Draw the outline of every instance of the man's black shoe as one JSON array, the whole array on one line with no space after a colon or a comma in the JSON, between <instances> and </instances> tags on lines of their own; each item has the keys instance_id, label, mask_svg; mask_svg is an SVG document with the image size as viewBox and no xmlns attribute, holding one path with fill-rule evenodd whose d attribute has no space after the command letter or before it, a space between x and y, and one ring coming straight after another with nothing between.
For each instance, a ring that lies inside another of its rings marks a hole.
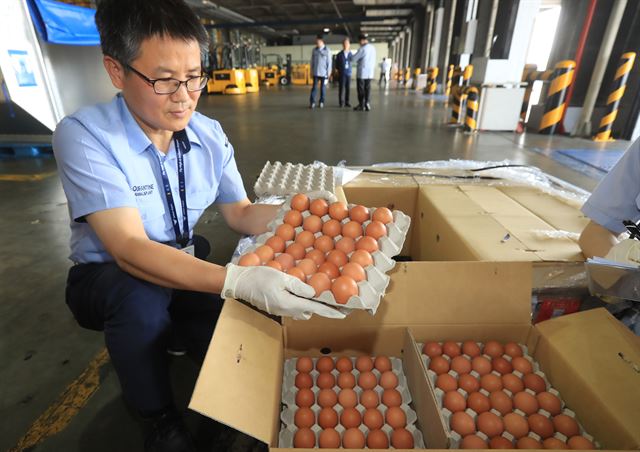
<instances>
[{"instance_id":1,"label":"man's black shoe","mask_svg":"<svg viewBox=\"0 0 640 452\"><path fill-rule=\"evenodd\" d=\"M182 416L173 409L168 409L148 420L151 422L151 430L145 441L145 452L197 452L192 438L183 421Z\"/></svg>"},{"instance_id":2,"label":"man's black shoe","mask_svg":"<svg viewBox=\"0 0 640 452\"><path fill-rule=\"evenodd\" d=\"M371 106L368 102L365 106L364 110L366 111L370 111L371 110Z\"/></svg>"},{"instance_id":3,"label":"man's black shoe","mask_svg":"<svg viewBox=\"0 0 640 452\"><path fill-rule=\"evenodd\" d=\"M361 105L357 105L354 109L354 111L363 111L363 107Z\"/></svg>"},{"instance_id":4,"label":"man's black shoe","mask_svg":"<svg viewBox=\"0 0 640 452\"><path fill-rule=\"evenodd\" d=\"M316 105L315 103L311 103L309 107L310 109L314 109Z\"/></svg>"},{"instance_id":5,"label":"man's black shoe","mask_svg":"<svg viewBox=\"0 0 640 452\"><path fill-rule=\"evenodd\" d=\"M345 105L346 108L351 108L351 104L347 103Z\"/></svg>"}]
</instances>

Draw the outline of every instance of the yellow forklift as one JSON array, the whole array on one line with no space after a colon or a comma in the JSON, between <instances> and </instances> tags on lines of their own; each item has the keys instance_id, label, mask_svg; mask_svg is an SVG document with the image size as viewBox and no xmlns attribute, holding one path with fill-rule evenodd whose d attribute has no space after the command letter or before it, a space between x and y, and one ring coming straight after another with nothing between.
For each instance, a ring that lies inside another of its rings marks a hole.
<instances>
[{"instance_id":1,"label":"yellow forklift","mask_svg":"<svg viewBox=\"0 0 640 452\"><path fill-rule=\"evenodd\" d=\"M249 68L244 70L245 85L246 87L247 93L252 93L259 92L259 76L257 68Z\"/></svg>"},{"instance_id":2,"label":"yellow forklift","mask_svg":"<svg viewBox=\"0 0 640 452\"><path fill-rule=\"evenodd\" d=\"M294 85L311 85L313 80L311 76L311 71L310 64L297 64L293 66L292 73L291 83Z\"/></svg>"},{"instance_id":3,"label":"yellow forklift","mask_svg":"<svg viewBox=\"0 0 640 452\"><path fill-rule=\"evenodd\" d=\"M291 55L287 53L285 62L283 64L281 55L276 54L262 54L263 64L259 69L259 78L261 83L267 86L273 86L277 85L284 86L288 85L291 81Z\"/></svg>"},{"instance_id":4,"label":"yellow forklift","mask_svg":"<svg viewBox=\"0 0 640 452\"><path fill-rule=\"evenodd\" d=\"M245 71L241 69L221 69L219 70L214 70L210 79L207 84L207 92L210 94L247 94L247 89L245 79Z\"/></svg>"}]
</instances>

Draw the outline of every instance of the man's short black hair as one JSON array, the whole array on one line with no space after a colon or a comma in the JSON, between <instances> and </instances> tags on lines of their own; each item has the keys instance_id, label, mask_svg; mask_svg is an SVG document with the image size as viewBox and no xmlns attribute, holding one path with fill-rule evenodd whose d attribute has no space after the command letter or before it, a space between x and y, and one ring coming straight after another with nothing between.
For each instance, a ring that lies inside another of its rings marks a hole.
<instances>
[{"instance_id":1,"label":"man's short black hair","mask_svg":"<svg viewBox=\"0 0 640 452\"><path fill-rule=\"evenodd\" d=\"M99 0L95 17L96 24L100 35L101 45L103 54L111 57L126 65L131 64L138 56L142 42L146 39L156 36L168 37L188 41L196 40L200 47L202 57L208 50L208 34L191 8L182 0Z\"/></svg>"},{"instance_id":2,"label":"man's short black hair","mask_svg":"<svg viewBox=\"0 0 640 452\"><path fill-rule=\"evenodd\" d=\"M368 40L368 35L366 34L361 34L359 35L359 39L360 41L364 40Z\"/></svg>"},{"instance_id":3,"label":"man's short black hair","mask_svg":"<svg viewBox=\"0 0 640 452\"><path fill-rule=\"evenodd\" d=\"M317 34L316 37L317 40L323 40L324 42L324 35L322 34Z\"/></svg>"}]
</instances>

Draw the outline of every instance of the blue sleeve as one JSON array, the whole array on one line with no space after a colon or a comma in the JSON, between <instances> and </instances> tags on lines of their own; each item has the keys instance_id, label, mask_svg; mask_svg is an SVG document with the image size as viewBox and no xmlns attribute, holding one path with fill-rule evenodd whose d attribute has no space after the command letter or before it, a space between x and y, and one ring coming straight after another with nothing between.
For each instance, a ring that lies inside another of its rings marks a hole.
<instances>
[{"instance_id":1,"label":"blue sleeve","mask_svg":"<svg viewBox=\"0 0 640 452\"><path fill-rule=\"evenodd\" d=\"M234 156L234 148L229 142L227 147L225 145L222 161L222 171L215 202L225 204L238 202L248 198L243 183L242 178L238 170ZM228 142L220 124L216 122L216 127L220 133L224 136L225 142Z\"/></svg>"},{"instance_id":2,"label":"blue sleeve","mask_svg":"<svg viewBox=\"0 0 640 452\"><path fill-rule=\"evenodd\" d=\"M99 211L121 207L138 207L135 197L123 172L109 151L79 122L72 118L65 118L57 126L53 136L53 148L63 187L68 201L70 214L75 221L84 221L85 216Z\"/></svg>"},{"instance_id":3,"label":"blue sleeve","mask_svg":"<svg viewBox=\"0 0 640 452\"><path fill-rule=\"evenodd\" d=\"M605 178L599 184L582 208L583 213L596 223L615 233L621 233L625 231L622 220L631 220L637 222L640 218L640 211L638 203L640 196L640 140L636 140Z\"/></svg>"},{"instance_id":4,"label":"blue sleeve","mask_svg":"<svg viewBox=\"0 0 640 452\"><path fill-rule=\"evenodd\" d=\"M356 53L356 54L352 56L352 62L357 62L364 57L362 48L364 47L360 47Z\"/></svg>"}]
</instances>

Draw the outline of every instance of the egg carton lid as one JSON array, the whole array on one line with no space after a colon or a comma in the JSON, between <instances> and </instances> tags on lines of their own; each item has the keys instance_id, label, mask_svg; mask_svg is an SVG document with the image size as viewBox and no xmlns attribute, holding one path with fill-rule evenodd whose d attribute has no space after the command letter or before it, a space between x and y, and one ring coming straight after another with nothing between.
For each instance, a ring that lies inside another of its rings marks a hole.
<instances>
[{"instance_id":1,"label":"egg carton lid","mask_svg":"<svg viewBox=\"0 0 640 452\"><path fill-rule=\"evenodd\" d=\"M259 197L273 195L287 195L299 192L325 190L333 192L335 189L335 177L333 167L317 164L308 165L287 163L283 164L278 161L272 163L267 160L254 186L254 192Z\"/></svg>"}]
</instances>

